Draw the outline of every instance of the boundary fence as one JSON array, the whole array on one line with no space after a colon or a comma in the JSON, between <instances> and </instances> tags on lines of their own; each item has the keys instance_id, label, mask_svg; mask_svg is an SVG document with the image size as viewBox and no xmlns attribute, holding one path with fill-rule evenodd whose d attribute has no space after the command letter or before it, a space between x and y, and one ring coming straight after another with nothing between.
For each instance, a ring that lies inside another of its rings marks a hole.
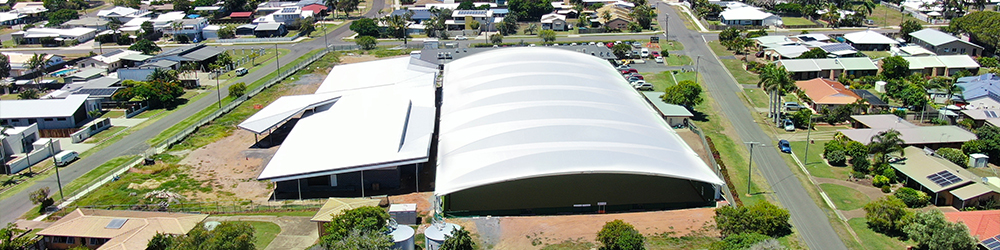
<instances>
[{"instance_id":1,"label":"boundary fence","mask_svg":"<svg viewBox=\"0 0 1000 250\"><path fill-rule=\"evenodd\" d=\"M696 126L693 122L686 122L690 130L699 136L700 139L706 153L706 157L709 161L710 165L719 178L724 180L727 179L723 176L720 165L716 161L714 156L714 152L707 141L705 136L701 129ZM724 196L731 206L736 206L739 201L735 200L732 192L728 186L733 184L728 182L724 185L720 185Z\"/></svg>"},{"instance_id":2,"label":"boundary fence","mask_svg":"<svg viewBox=\"0 0 1000 250\"><path fill-rule=\"evenodd\" d=\"M258 202L252 201L228 201L206 202L173 203L141 204L96 205L94 206L72 206L73 210L78 208L108 210L127 210L146 211L169 212L194 213L221 214L238 214L261 213L279 212L312 209L320 209L328 199L309 199L291 202L277 201Z\"/></svg>"}]
</instances>

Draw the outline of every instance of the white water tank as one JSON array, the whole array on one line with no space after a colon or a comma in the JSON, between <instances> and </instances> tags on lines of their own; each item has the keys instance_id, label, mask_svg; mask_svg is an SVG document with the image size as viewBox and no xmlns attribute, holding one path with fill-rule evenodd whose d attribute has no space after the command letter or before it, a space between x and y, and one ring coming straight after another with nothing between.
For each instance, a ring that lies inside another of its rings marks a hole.
<instances>
[{"instance_id":1,"label":"white water tank","mask_svg":"<svg viewBox=\"0 0 1000 250\"><path fill-rule=\"evenodd\" d=\"M403 225L398 225L390 234L393 240L394 244L392 249L397 250L414 250L415 246L414 240L415 230L409 226Z\"/></svg>"},{"instance_id":2,"label":"white water tank","mask_svg":"<svg viewBox=\"0 0 1000 250\"><path fill-rule=\"evenodd\" d=\"M885 93L885 87L887 83L888 82L882 81L876 81L875 84L875 91L881 93Z\"/></svg>"},{"instance_id":3,"label":"white water tank","mask_svg":"<svg viewBox=\"0 0 1000 250\"><path fill-rule=\"evenodd\" d=\"M984 154L976 153L970 154L969 165L969 166L975 168L982 168L987 166L988 161L988 157Z\"/></svg>"},{"instance_id":4,"label":"white water tank","mask_svg":"<svg viewBox=\"0 0 1000 250\"><path fill-rule=\"evenodd\" d=\"M447 223L441 223L439 224L433 224L425 229L424 233L425 239L426 250L439 250L441 246L447 237L451 237L452 229L461 229L461 227L455 224Z\"/></svg>"}]
</instances>

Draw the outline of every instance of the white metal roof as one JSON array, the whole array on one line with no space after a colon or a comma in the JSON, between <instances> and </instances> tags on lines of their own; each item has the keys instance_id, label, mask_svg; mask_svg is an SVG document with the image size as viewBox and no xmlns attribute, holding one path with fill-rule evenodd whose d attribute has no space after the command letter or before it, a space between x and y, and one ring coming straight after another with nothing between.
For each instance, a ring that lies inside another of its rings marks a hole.
<instances>
[{"instance_id":1,"label":"white metal roof","mask_svg":"<svg viewBox=\"0 0 1000 250\"><path fill-rule=\"evenodd\" d=\"M764 12L754 7L743 7L741 8L727 9L719 14L723 19L728 20L762 20L775 15L773 14Z\"/></svg>"},{"instance_id":2,"label":"white metal roof","mask_svg":"<svg viewBox=\"0 0 1000 250\"><path fill-rule=\"evenodd\" d=\"M272 127L307 108L321 106L316 113L300 118L258 178L279 181L389 167L407 164L426 162L429 155L430 137L433 130L435 113L434 98L434 71L411 74L412 69L407 69L410 58L398 58L371 62L336 66L330 73L315 95L283 97L240 124L241 128L251 130ZM364 83L358 84L352 80L361 78L369 76ZM351 89L339 88L335 85L351 85ZM411 77L402 79L391 76L406 75ZM333 89L340 91L322 91ZM328 109L325 105L331 103Z\"/></svg>"},{"instance_id":3,"label":"white metal roof","mask_svg":"<svg viewBox=\"0 0 1000 250\"><path fill-rule=\"evenodd\" d=\"M469 56L447 64L443 80L443 93L439 129L438 164L435 195L443 195L470 188L502 182L536 177L585 173L615 173L671 177L717 184L724 183L669 126L639 92L633 89L607 61L586 54L558 49L537 47L498 49Z\"/></svg>"},{"instance_id":4,"label":"white metal roof","mask_svg":"<svg viewBox=\"0 0 1000 250\"><path fill-rule=\"evenodd\" d=\"M68 117L73 115L87 99L89 95L70 95L64 99L47 99L25 100L3 100L0 104L0 119L28 118Z\"/></svg>"},{"instance_id":5,"label":"white metal roof","mask_svg":"<svg viewBox=\"0 0 1000 250\"><path fill-rule=\"evenodd\" d=\"M898 44L897 41L882 34L871 30L867 30L863 31L855 32L845 34L843 37L853 43L858 44Z\"/></svg>"},{"instance_id":6,"label":"white metal roof","mask_svg":"<svg viewBox=\"0 0 1000 250\"><path fill-rule=\"evenodd\" d=\"M979 68L980 66L976 61L976 60L967 55L940 55L936 57L948 68Z\"/></svg>"}]
</instances>

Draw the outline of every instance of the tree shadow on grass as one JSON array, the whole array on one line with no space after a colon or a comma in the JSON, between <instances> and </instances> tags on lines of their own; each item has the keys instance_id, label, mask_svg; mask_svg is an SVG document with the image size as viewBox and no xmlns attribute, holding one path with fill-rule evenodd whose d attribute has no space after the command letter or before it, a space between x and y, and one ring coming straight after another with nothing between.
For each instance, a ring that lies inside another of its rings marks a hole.
<instances>
[{"instance_id":1,"label":"tree shadow on grass","mask_svg":"<svg viewBox=\"0 0 1000 250\"><path fill-rule=\"evenodd\" d=\"M708 117L708 115L702 112L694 110L690 110L694 117L690 118L694 121L703 122L707 122L711 120Z\"/></svg>"}]
</instances>

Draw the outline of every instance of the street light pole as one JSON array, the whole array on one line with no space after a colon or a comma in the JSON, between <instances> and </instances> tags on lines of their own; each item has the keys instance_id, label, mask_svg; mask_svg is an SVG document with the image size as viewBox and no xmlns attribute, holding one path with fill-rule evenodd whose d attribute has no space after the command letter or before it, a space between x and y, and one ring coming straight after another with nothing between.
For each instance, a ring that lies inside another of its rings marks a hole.
<instances>
[{"instance_id":1,"label":"street light pole","mask_svg":"<svg viewBox=\"0 0 1000 250\"><path fill-rule=\"evenodd\" d=\"M221 94L220 79L219 81L220 75L220 71L219 67L216 67L215 71L216 74L217 86L218 106L220 110L222 109L221 102Z\"/></svg>"},{"instance_id":2,"label":"street light pole","mask_svg":"<svg viewBox=\"0 0 1000 250\"><path fill-rule=\"evenodd\" d=\"M279 58L278 45L279 44L275 43L275 53L276 67L276 71L275 71L279 76L280 74L280 63Z\"/></svg>"},{"instance_id":3,"label":"street light pole","mask_svg":"<svg viewBox=\"0 0 1000 250\"><path fill-rule=\"evenodd\" d=\"M57 161L56 163L56 159L52 145L52 139L50 138L48 145L50 153L51 155L52 153L53 162L55 165L55 169L57 177L57 184L59 189L60 195L60 199L64 199L64 195L61 183L61 178L59 172L59 167Z\"/></svg>"},{"instance_id":4,"label":"street light pole","mask_svg":"<svg viewBox=\"0 0 1000 250\"><path fill-rule=\"evenodd\" d=\"M753 152L754 145L755 146L759 143L757 142L746 142L744 143L749 144L749 152L750 154L748 168L747 192L746 195L749 196L753 193L751 192L752 174Z\"/></svg>"}]
</instances>

